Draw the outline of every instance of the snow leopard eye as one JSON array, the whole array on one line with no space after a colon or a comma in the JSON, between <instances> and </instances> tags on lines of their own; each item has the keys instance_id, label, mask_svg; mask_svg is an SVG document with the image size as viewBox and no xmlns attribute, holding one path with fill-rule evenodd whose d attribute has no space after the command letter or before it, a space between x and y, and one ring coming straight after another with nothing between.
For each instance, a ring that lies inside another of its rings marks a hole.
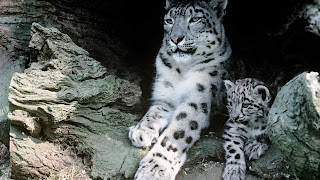
<instances>
[{"instance_id":1,"label":"snow leopard eye","mask_svg":"<svg viewBox=\"0 0 320 180\"><path fill-rule=\"evenodd\" d=\"M171 25L172 23L173 25L173 20L171 19L166 19L165 21L166 23Z\"/></svg>"},{"instance_id":2,"label":"snow leopard eye","mask_svg":"<svg viewBox=\"0 0 320 180\"><path fill-rule=\"evenodd\" d=\"M244 108L248 108L250 104L248 103L243 103L242 106Z\"/></svg>"},{"instance_id":3,"label":"snow leopard eye","mask_svg":"<svg viewBox=\"0 0 320 180\"><path fill-rule=\"evenodd\" d=\"M192 17L189 21L189 23L193 23L198 22L203 18L200 17Z\"/></svg>"}]
</instances>

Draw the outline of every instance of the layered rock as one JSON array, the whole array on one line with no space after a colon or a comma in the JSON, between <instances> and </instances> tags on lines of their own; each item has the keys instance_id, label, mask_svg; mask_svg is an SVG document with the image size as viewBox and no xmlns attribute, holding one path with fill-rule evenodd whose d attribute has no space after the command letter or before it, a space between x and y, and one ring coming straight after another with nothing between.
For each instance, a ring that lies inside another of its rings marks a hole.
<instances>
[{"instance_id":1,"label":"layered rock","mask_svg":"<svg viewBox=\"0 0 320 180\"><path fill-rule=\"evenodd\" d=\"M310 73L305 73L301 74L290 81L284 86L278 94L273 104L269 114L268 131L270 138L273 143L280 151L285 160L291 167L298 177L305 179L320 179L320 86L318 73L314 72Z\"/></svg>"},{"instance_id":2,"label":"layered rock","mask_svg":"<svg viewBox=\"0 0 320 180\"><path fill-rule=\"evenodd\" d=\"M89 173L91 177L105 179L120 176L131 177L139 160L143 155L144 151L131 146L127 137L127 128L135 123L134 121L138 116L132 113L134 108L140 101L141 92L140 87L129 82L111 75L107 75L107 69L97 61L89 57L89 53L72 42L70 37L53 28L46 29L35 22L32 26L32 38L29 45L33 61L30 68L26 69L24 73L15 73L12 78L9 91L10 112L8 118L11 123L10 136L10 151L12 170L12 178L44 178L49 176L51 172L61 170L69 166L74 165L85 168L90 167Z\"/></svg>"}]
</instances>

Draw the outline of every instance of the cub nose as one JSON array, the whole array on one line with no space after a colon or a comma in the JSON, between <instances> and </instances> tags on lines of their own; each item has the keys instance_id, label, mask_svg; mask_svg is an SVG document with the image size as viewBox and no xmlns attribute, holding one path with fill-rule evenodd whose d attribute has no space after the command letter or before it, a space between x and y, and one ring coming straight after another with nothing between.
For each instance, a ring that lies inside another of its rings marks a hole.
<instances>
[{"instance_id":1,"label":"cub nose","mask_svg":"<svg viewBox=\"0 0 320 180\"><path fill-rule=\"evenodd\" d=\"M174 37L176 38L171 38L171 41L175 44L177 44L182 41L184 37Z\"/></svg>"}]
</instances>

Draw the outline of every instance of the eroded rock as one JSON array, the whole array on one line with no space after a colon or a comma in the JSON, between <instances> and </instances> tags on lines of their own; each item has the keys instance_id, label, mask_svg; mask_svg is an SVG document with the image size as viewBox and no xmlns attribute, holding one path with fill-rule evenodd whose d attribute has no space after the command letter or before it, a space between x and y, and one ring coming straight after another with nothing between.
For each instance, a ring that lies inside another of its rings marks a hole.
<instances>
[{"instance_id":1,"label":"eroded rock","mask_svg":"<svg viewBox=\"0 0 320 180\"><path fill-rule=\"evenodd\" d=\"M270 111L268 125L268 131L270 138L273 143L280 151L285 160L291 167L297 176L304 179L319 179L320 175L320 97L320 87L318 73L314 72L309 73L303 73L288 82L281 90L278 94Z\"/></svg>"},{"instance_id":2,"label":"eroded rock","mask_svg":"<svg viewBox=\"0 0 320 180\"><path fill-rule=\"evenodd\" d=\"M34 22L32 26L32 39L29 46L33 56L31 67L26 69L24 73L14 73L9 90L10 111L8 117L11 123L10 138L10 150L12 165L12 178L44 178L49 176L52 171L58 171L74 165L88 169L88 174L93 178L100 178L104 179L118 177L132 177L137 165L144 154L144 150L134 148L130 143L127 137L127 128L135 123L134 120L138 118L137 114L132 113L134 108L140 101L141 92L140 87L129 82L111 75L107 75L107 70L97 61L89 57L88 52L78 46L66 35L53 28L45 28Z\"/></svg>"}]
</instances>

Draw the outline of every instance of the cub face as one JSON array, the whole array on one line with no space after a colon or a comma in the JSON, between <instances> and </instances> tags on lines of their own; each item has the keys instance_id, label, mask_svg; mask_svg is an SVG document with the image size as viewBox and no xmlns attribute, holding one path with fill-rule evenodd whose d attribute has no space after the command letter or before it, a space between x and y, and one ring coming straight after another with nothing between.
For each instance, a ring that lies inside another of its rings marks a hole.
<instances>
[{"instance_id":1,"label":"cub face","mask_svg":"<svg viewBox=\"0 0 320 180\"><path fill-rule=\"evenodd\" d=\"M237 80L235 84L228 80L224 81L227 91L227 97L228 105L227 105L229 113L231 120L238 122L245 121L254 120L258 118L262 118L267 114L266 110L268 109L268 105L271 99L270 93L267 87L264 86L262 82L251 78L247 78L245 79Z\"/></svg>"},{"instance_id":2,"label":"cub face","mask_svg":"<svg viewBox=\"0 0 320 180\"><path fill-rule=\"evenodd\" d=\"M211 0L207 1L203 0L193 1L178 1L178 2L167 0L166 5L166 9L167 11L164 17L164 30L165 32L163 42L164 45L168 54L173 56L174 60L181 63L188 62L196 56L210 56L216 48L221 45L224 34L222 22L222 18L224 14L227 3L227 0Z\"/></svg>"}]
</instances>

